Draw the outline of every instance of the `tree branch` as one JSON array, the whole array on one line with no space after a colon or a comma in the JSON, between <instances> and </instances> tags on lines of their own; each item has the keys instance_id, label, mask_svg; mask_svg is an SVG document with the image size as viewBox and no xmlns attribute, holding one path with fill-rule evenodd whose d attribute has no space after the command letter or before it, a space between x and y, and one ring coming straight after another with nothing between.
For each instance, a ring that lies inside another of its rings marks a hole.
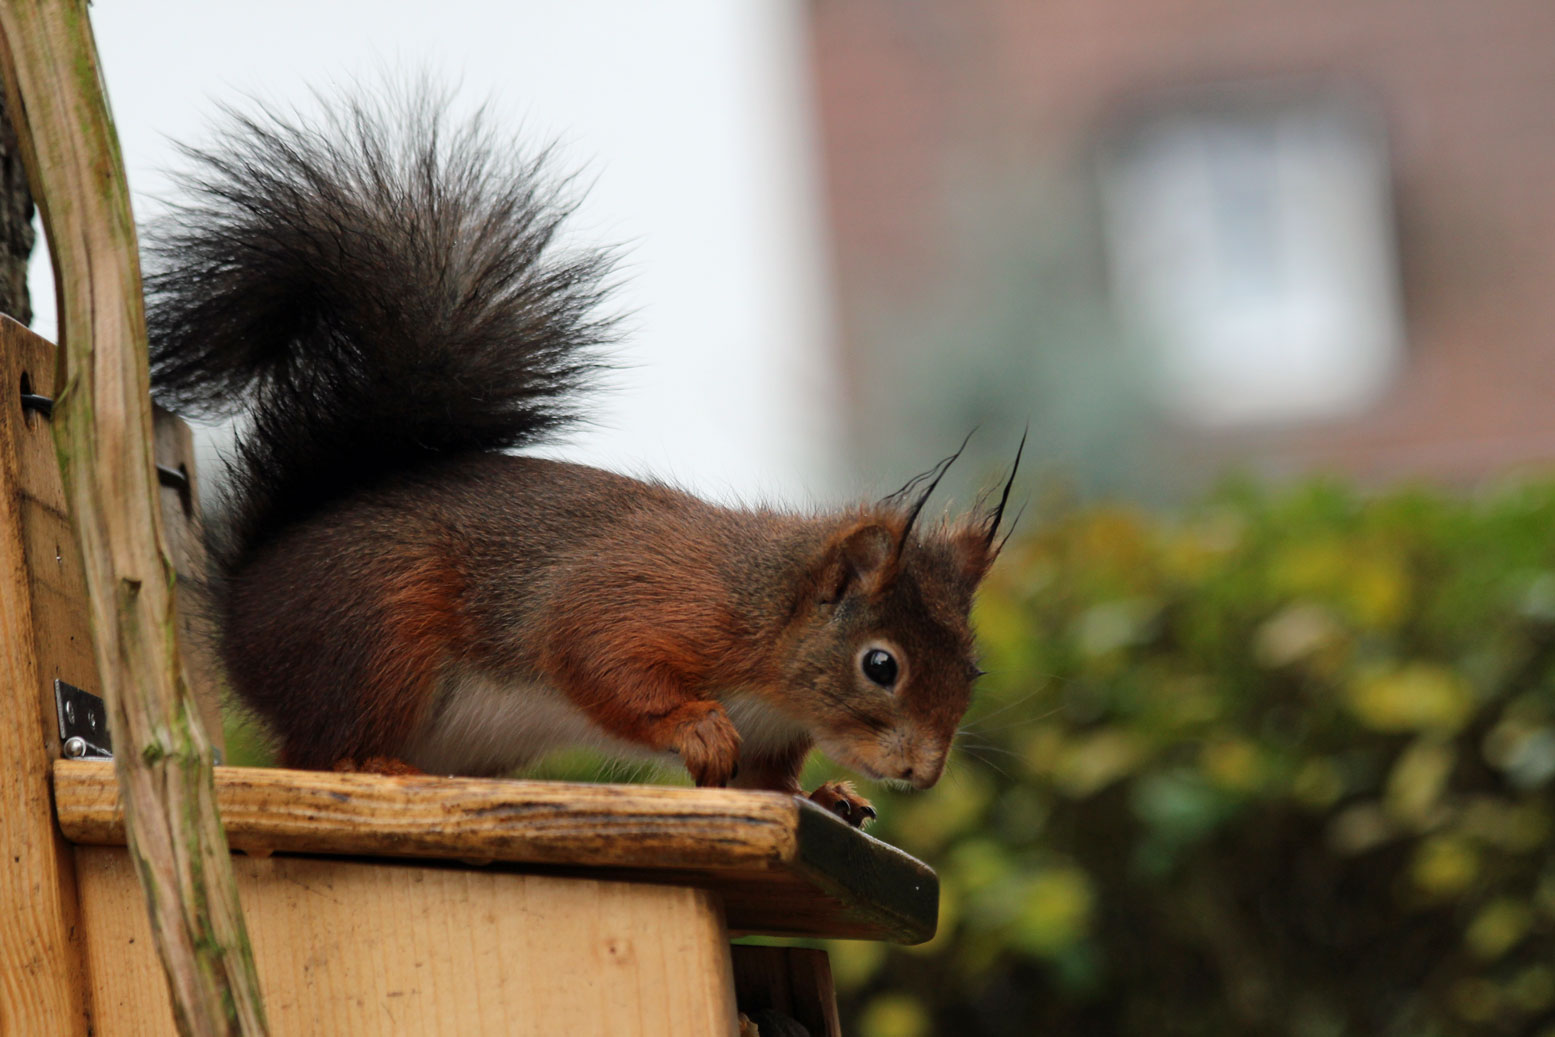
<instances>
[{"instance_id":1,"label":"tree branch","mask_svg":"<svg viewBox=\"0 0 1555 1037\"><path fill-rule=\"evenodd\" d=\"M214 798L211 753L180 660L172 594L174 570L166 552L157 507L142 295L135 232L118 144L104 97L94 45L83 0L2 0L0 9L6 94L52 252L59 302L62 376L53 421L56 448L82 548L101 689L107 702L131 854L136 863L182 1034L257 1034L265 1031L262 1003Z\"/></svg>"}]
</instances>

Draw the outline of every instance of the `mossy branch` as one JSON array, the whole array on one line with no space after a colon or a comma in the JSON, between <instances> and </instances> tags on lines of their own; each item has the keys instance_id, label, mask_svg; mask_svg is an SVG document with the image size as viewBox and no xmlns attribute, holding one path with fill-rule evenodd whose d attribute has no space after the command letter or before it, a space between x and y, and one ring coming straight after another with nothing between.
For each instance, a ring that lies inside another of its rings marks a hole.
<instances>
[{"instance_id":1,"label":"mossy branch","mask_svg":"<svg viewBox=\"0 0 1555 1037\"><path fill-rule=\"evenodd\" d=\"M0 0L4 86L52 253L59 303L62 376L53 421L56 447L82 550L101 688L107 702L131 853L137 865L181 1032L188 1034L257 1034L266 1031L257 979L232 876L228 847L215 806L210 743L203 731L180 657L172 591L174 570L165 548L157 502L141 285L135 231L121 156L104 94L84 0Z\"/></svg>"}]
</instances>

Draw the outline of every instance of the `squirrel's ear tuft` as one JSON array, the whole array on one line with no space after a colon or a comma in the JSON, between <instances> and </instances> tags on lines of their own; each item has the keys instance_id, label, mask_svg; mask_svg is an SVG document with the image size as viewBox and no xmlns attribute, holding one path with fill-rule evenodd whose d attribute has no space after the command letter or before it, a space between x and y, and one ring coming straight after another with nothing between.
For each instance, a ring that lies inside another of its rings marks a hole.
<instances>
[{"instance_id":1,"label":"squirrel's ear tuft","mask_svg":"<svg viewBox=\"0 0 1555 1037\"><path fill-rule=\"evenodd\" d=\"M1029 423L1019 444L1008 476L1002 488L997 506L979 520L972 520L955 531L952 536L952 541L964 572L976 583L983 578L1018 525L1021 514L1017 514L1001 539L999 534L1011 492L1029 434Z\"/></svg>"},{"instance_id":2,"label":"squirrel's ear tuft","mask_svg":"<svg viewBox=\"0 0 1555 1037\"><path fill-rule=\"evenodd\" d=\"M950 533L950 541L954 556L963 575L974 586L982 580L991 567L998 553L997 547L990 542L987 525L983 522L969 521L957 525Z\"/></svg>"},{"instance_id":3,"label":"squirrel's ear tuft","mask_svg":"<svg viewBox=\"0 0 1555 1037\"><path fill-rule=\"evenodd\" d=\"M824 554L816 583L820 600L827 603L835 603L848 593L859 592L868 595L876 594L889 585L896 575L898 554L897 547L898 536L888 525L875 521L864 521L839 531L830 541Z\"/></svg>"}]
</instances>

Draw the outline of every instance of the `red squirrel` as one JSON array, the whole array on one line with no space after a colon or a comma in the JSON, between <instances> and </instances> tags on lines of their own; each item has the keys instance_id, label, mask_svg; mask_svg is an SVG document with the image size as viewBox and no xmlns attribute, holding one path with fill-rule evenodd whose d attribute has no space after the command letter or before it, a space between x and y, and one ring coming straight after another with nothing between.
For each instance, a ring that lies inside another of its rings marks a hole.
<instances>
[{"instance_id":1,"label":"red squirrel","mask_svg":"<svg viewBox=\"0 0 1555 1037\"><path fill-rule=\"evenodd\" d=\"M719 506L665 485L571 463L510 454L566 426L614 328L599 312L611 265L606 252L567 252L555 240L568 210L547 187L543 161L515 159L478 124L453 125L440 101L423 97L380 107L346 101L310 125L268 112L231 119L212 147L188 151L197 171L184 177L185 198L148 236L147 297L153 383L161 403L189 416L243 415L220 527L213 535L210 605L230 685L275 729L283 765L501 775L560 745L677 754L697 784L800 792L799 770L813 747L866 776L928 788L940 777L977 674L969 614L975 590L997 555L1008 481L995 506L927 527L916 520L953 456L884 501L816 515ZM874 812L847 783L830 782L811 796L857 825Z\"/></svg>"}]
</instances>

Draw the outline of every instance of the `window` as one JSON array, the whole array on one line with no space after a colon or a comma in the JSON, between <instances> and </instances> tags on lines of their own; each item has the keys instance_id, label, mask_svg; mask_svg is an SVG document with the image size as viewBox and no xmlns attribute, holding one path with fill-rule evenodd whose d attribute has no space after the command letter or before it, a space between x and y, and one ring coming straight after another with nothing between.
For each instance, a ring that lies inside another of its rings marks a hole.
<instances>
[{"instance_id":1,"label":"window","mask_svg":"<svg viewBox=\"0 0 1555 1037\"><path fill-rule=\"evenodd\" d=\"M1342 97L1224 88L1153 110L1110 138L1099 171L1113 302L1128 338L1147 360L1163 407L1177 418L1209 429L1316 420L1364 410L1387 387L1401 359L1402 335L1385 135L1374 112Z\"/></svg>"}]
</instances>

